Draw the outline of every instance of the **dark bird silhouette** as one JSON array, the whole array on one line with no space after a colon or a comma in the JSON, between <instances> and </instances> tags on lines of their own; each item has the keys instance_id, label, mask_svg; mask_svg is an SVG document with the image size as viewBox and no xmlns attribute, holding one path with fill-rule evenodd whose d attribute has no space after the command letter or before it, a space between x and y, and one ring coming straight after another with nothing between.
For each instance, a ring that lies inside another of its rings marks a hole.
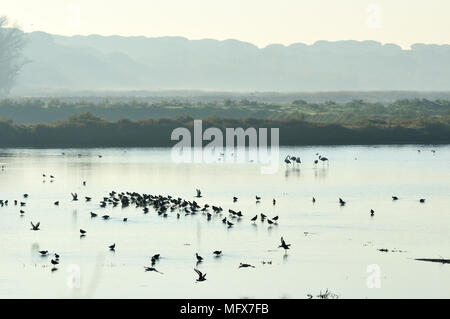
<instances>
[{"instance_id":1,"label":"dark bird silhouette","mask_svg":"<svg viewBox=\"0 0 450 319\"><path fill-rule=\"evenodd\" d=\"M83 181L83 186L86 186L86 181Z\"/></svg>"},{"instance_id":2,"label":"dark bird silhouette","mask_svg":"<svg viewBox=\"0 0 450 319\"><path fill-rule=\"evenodd\" d=\"M199 282L207 280L206 279L206 273L204 274L197 269L194 268L194 271L198 274L199 278L195 281Z\"/></svg>"},{"instance_id":3,"label":"dark bird silhouette","mask_svg":"<svg viewBox=\"0 0 450 319\"><path fill-rule=\"evenodd\" d=\"M256 201L260 201L261 197L257 196L255 196L256 200Z\"/></svg>"},{"instance_id":4,"label":"dark bird silhouette","mask_svg":"<svg viewBox=\"0 0 450 319\"><path fill-rule=\"evenodd\" d=\"M41 251L38 252L43 256L46 256L48 253L48 251L46 250L43 250Z\"/></svg>"},{"instance_id":5,"label":"dark bird silhouette","mask_svg":"<svg viewBox=\"0 0 450 319\"><path fill-rule=\"evenodd\" d=\"M104 215L101 217L105 220L107 220L111 217L108 215Z\"/></svg>"},{"instance_id":6,"label":"dark bird silhouette","mask_svg":"<svg viewBox=\"0 0 450 319\"><path fill-rule=\"evenodd\" d=\"M115 250L116 243L115 245L115 243L113 244L109 246L108 246L110 250Z\"/></svg>"},{"instance_id":7,"label":"dark bird silhouette","mask_svg":"<svg viewBox=\"0 0 450 319\"><path fill-rule=\"evenodd\" d=\"M340 198L339 197L339 202L341 206L343 206L347 203L345 201Z\"/></svg>"},{"instance_id":8,"label":"dark bird silhouette","mask_svg":"<svg viewBox=\"0 0 450 319\"><path fill-rule=\"evenodd\" d=\"M251 219L252 222L256 221L258 216L257 214L256 216L255 216L252 218Z\"/></svg>"},{"instance_id":9,"label":"dark bird silhouette","mask_svg":"<svg viewBox=\"0 0 450 319\"><path fill-rule=\"evenodd\" d=\"M233 202L235 202L239 199L237 197L233 197Z\"/></svg>"},{"instance_id":10,"label":"dark bird silhouette","mask_svg":"<svg viewBox=\"0 0 450 319\"><path fill-rule=\"evenodd\" d=\"M28 198L29 195L27 194L23 194L24 199L25 198Z\"/></svg>"},{"instance_id":11,"label":"dark bird silhouette","mask_svg":"<svg viewBox=\"0 0 450 319\"><path fill-rule=\"evenodd\" d=\"M76 193L71 193L72 197L73 202L74 201L77 201L78 199L78 194Z\"/></svg>"},{"instance_id":12,"label":"dark bird silhouette","mask_svg":"<svg viewBox=\"0 0 450 319\"><path fill-rule=\"evenodd\" d=\"M370 215L373 216L374 216L374 212L375 213L373 209L370 210Z\"/></svg>"},{"instance_id":13,"label":"dark bird silhouette","mask_svg":"<svg viewBox=\"0 0 450 319\"><path fill-rule=\"evenodd\" d=\"M198 262L202 262L203 260L203 256L202 258L199 254L198 256L198 253L196 253L196 257Z\"/></svg>"},{"instance_id":14,"label":"dark bird silhouette","mask_svg":"<svg viewBox=\"0 0 450 319\"><path fill-rule=\"evenodd\" d=\"M393 201L400 199L396 196L392 196L392 200L395 200Z\"/></svg>"},{"instance_id":15,"label":"dark bird silhouette","mask_svg":"<svg viewBox=\"0 0 450 319\"><path fill-rule=\"evenodd\" d=\"M255 268L255 266L245 263L240 263L239 268L249 268L247 267Z\"/></svg>"},{"instance_id":16,"label":"dark bird silhouette","mask_svg":"<svg viewBox=\"0 0 450 319\"><path fill-rule=\"evenodd\" d=\"M128 218L123 218L123 222L127 222Z\"/></svg>"},{"instance_id":17,"label":"dark bird silhouette","mask_svg":"<svg viewBox=\"0 0 450 319\"><path fill-rule=\"evenodd\" d=\"M59 205L59 201L55 201L57 202L54 202L54 205L58 206Z\"/></svg>"},{"instance_id":18,"label":"dark bird silhouette","mask_svg":"<svg viewBox=\"0 0 450 319\"><path fill-rule=\"evenodd\" d=\"M328 164L328 158L320 156L319 155L319 160L323 162L324 164L325 162L326 160Z\"/></svg>"},{"instance_id":19,"label":"dark bird silhouette","mask_svg":"<svg viewBox=\"0 0 450 319\"><path fill-rule=\"evenodd\" d=\"M202 197L201 194L201 190L200 189L196 189L196 193L197 193L196 197L198 198Z\"/></svg>"},{"instance_id":20,"label":"dark bird silhouette","mask_svg":"<svg viewBox=\"0 0 450 319\"><path fill-rule=\"evenodd\" d=\"M212 253L217 257L221 255L222 253L222 251L217 251L217 250Z\"/></svg>"},{"instance_id":21,"label":"dark bird silhouette","mask_svg":"<svg viewBox=\"0 0 450 319\"><path fill-rule=\"evenodd\" d=\"M91 217L93 218L98 216L98 214L91 212L90 213Z\"/></svg>"},{"instance_id":22,"label":"dark bird silhouette","mask_svg":"<svg viewBox=\"0 0 450 319\"><path fill-rule=\"evenodd\" d=\"M31 227L32 226L31 230L36 231L38 231L40 226L40 222L38 222L35 224L34 225L32 221L31 223Z\"/></svg>"},{"instance_id":23,"label":"dark bird silhouette","mask_svg":"<svg viewBox=\"0 0 450 319\"><path fill-rule=\"evenodd\" d=\"M86 231L82 229L80 229L80 232L82 236L86 235L87 231Z\"/></svg>"},{"instance_id":24,"label":"dark bird silhouette","mask_svg":"<svg viewBox=\"0 0 450 319\"><path fill-rule=\"evenodd\" d=\"M151 271L156 272L162 274L164 274L156 269L157 268L151 267L144 267L145 271L145 272L149 272Z\"/></svg>"},{"instance_id":25,"label":"dark bird silhouette","mask_svg":"<svg viewBox=\"0 0 450 319\"><path fill-rule=\"evenodd\" d=\"M60 263L56 260L52 259L51 262L53 265L57 265Z\"/></svg>"},{"instance_id":26,"label":"dark bird silhouette","mask_svg":"<svg viewBox=\"0 0 450 319\"><path fill-rule=\"evenodd\" d=\"M85 199L87 202L91 201L92 198L90 197L85 197Z\"/></svg>"},{"instance_id":27,"label":"dark bird silhouette","mask_svg":"<svg viewBox=\"0 0 450 319\"><path fill-rule=\"evenodd\" d=\"M292 245L290 244L286 244L286 243L283 238L282 236L281 239L281 245L277 247L279 248L281 248L285 249L285 251L289 249L291 248L288 248Z\"/></svg>"},{"instance_id":28,"label":"dark bird silhouette","mask_svg":"<svg viewBox=\"0 0 450 319\"><path fill-rule=\"evenodd\" d=\"M312 200L313 203L317 202L316 201L315 197L313 197Z\"/></svg>"},{"instance_id":29,"label":"dark bird silhouette","mask_svg":"<svg viewBox=\"0 0 450 319\"><path fill-rule=\"evenodd\" d=\"M420 203L425 203L425 199L420 199Z\"/></svg>"},{"instance_id":30,"label":"dark bird silhouette","mask_svg":"<svg viewBox=\"0 0 450 319\"><path fill-rule=\"evenodd\" d=\"M227 220L227 224L230 229L234 224L232 222L228 221Z\"/></svg>"},{"instance_id":31,"label":"dark bird silhouette","mask_svg":"<svg viewBox=\"0 0 450 319\"><path fill-rule=\"evenodd\" d=\"M267 220L268 224L271 225L275 223L271 220L269 219L268 219Z\"/></svg>"},{"instance_id":32,"label":"dark bird silhouette","mask_svg":"<svg viewBox=\"0 0 450 319\"><path fill-rule=\"evenodd\" d=\"M280 216L276 216L271 219L274 221L278 221L279 217Z\"/></svg>"},{"instance_id":33,"label":"dark bird silhouette","mask_svg":"<svg viewBox=\"0 0 450 319\"><path fill-rule=\"evenodd\" d=\"M277 200L273 199L273 205L276 205L276 201Z\"/></svg>"},{"instance_id":34,"label":"dark bird silhouette","mask_svg":"<svg viewBox=\"0 0 450 319\"><path fill-rule=\"evenodd\" d=\"M265 214L261 213L260 215L261 217L261 221L264 221L267 216Z\"/></svg>"},{"instance_id":35,"label":"dark bird silhouette","mask_svg":"<svg viewBox=\"0 0 450 319\"><path fill-rule=\"evenodd\" d=\"M56 260L59 260L60 255L56 253L54 255Z\"/></svg>"},{"instance_id":36,"label":"dark bird silhouette","mask_svg":"<svg viewBox=\"0 0 450 319\"><path fill-rule=\"evenodd\" d=\"M286 166L289 164L291 164L290 157L288 154L284 160L285 164L286 162Z\"/></svg>"},{"instance_id":37,"label":"dark bird silhouette","mask_svg":"<svg viewBox=\"0 0 450 319\"><path fill-rule=\"evenodd\" d=\"M21 210L20 209L20 213L21 215L25 214L25 211Z\"/></svg>"}]
</instances>

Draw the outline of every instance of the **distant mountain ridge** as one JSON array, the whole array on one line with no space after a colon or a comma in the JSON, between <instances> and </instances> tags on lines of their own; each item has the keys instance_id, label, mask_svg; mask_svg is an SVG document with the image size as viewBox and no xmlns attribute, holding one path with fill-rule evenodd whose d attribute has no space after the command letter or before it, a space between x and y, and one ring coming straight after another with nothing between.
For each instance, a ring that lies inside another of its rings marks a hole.
<instances>
[{"instance_id":1,"label":"distant mountain ridge","mask_svg":"<svg viewBox=\"0 0 450 319\"><path fill-rule=\"evenodd\" d=\"M24 53L31 62L24 67L18 79L14 92L25 92L42 88L54 88L78 90L126 89L145 90L174 89L195 89L241 91L301 91L305 92L351 90L392 90L445 91L450 89L450 45L413 44L410 50L403 50L395 44L383 44L373 41L339 41L335 42L319 41L311 45L297 43L287 46L275 44L260 48L250 43L234 40L191 40L181 37L163 37L157 38L89 35L68 37L38 32L26 33L28 43Z\"/></svg>"}]
</instances>

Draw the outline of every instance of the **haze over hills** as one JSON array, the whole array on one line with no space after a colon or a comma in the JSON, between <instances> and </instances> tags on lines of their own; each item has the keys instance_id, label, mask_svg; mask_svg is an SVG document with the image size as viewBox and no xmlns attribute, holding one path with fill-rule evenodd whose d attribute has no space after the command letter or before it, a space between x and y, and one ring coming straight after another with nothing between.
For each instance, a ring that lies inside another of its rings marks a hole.
<instances>
[{"instance_id":1,"label":"haze over hills","mask_svg":"<svg viewBox=\"0 0 450 319\"><path fill-rule=\"evenodd\" d=\"M110 36L61 36L38 32L26 33L27 43L24 54L31 61L23 68L12 94L29 94L50 89L73 90L151 90L172 89L235 91L272 91L289 92L338 91L343 90L360 91L383 90L447 91L450 87L450 45L436 45L414 44L410 50L403 50L395 44L383 44L373 41L341 41L335 42L319 41L312 45L297 43L287 46L276 44L261 48L249 43L236 40L219 41L210 39L190 40L180 37L165 37L157 38Z\"/></svg>"}]
</instances>

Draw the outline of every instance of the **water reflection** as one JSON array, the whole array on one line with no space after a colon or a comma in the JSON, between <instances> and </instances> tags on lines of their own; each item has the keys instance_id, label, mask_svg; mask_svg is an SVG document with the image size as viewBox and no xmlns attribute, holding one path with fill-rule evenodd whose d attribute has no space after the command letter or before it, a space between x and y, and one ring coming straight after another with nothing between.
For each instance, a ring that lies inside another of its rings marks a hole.
<instances>
[{"instance_id":1,"label":"water reflection","mask_svg":"<svg viewBox=\"0 0 450 319\"><path fill-rule=\"evenodd\" d=\"M449 231L450 217L446 213L449 202L450 187L448 183L450 148L441 146L436 157L430 152L418 154L414 147L350 147L320 148L320 154L324 154L333 161L332 165L313 165L316 150L311 148L283 148L279 154L301 154L303 165L286 169L283 164L275 174L262 175L256 164L175 164L170 161L170 151L161 149L64 150L65 157L57 150L10 150L0 161L7 165L0 179L0 199L10 199L10 207L0 207L0 234L3 253L1 262L2 275L9 279L0 286L0 296L39 297L113 297L148 298L187 297L204 298L250 296L274 299L284 294L299 298L328 287L346 297L435 297L450 296L450 276L446 268L437 270L433 266L414 263L414 257L433 257L450 247ZM206 203L243 212L244 218L230 219L235 225L229 228L220 220L229 214L213 214L209 221L204 213L175 216L176 211L163 218L151 210L146 214L133 206L100 208L99 201L111 191L131 191L178 196L193 201L196 188L200 188L205 197L197 200L200 207ZM365 273L368 263L381 263L389 272L389 290L368 290L361 282L361 273ZM79 265L83 275L82 293L59 289L69 264ZM60 268L51 279L39 272L51 270L49 258L39 258L38 247L64 253ZM156 266L166 275L157 277L143 271L143 266L148 266L150 252L159 251L169 256ZM195 275L192 270L197 250L206 259L200 267L208 273L208 281L194 289ZM21 197L24 192L30 193L25 218L18 218L17 208L12 205L12 199ZM249 221L254 216L261 213L280 216L279 225ZM235 272L238 264L243 261L256 265L273 259L273 264L250 271ZM281 235L288 239L292 246L287 256L278 246ZM28 215L45 226L42 232L31 232ZM43 182L42 173L54 174L57 178L55 183ZM89 230L89 236L80 241L78 225ZM223 258L216 258L211 254L216 248L226 252ZM113 239L119 248L116 254L107 250ZM339 207L338 196L349 201L345 208ZM98 263L97 258L99 251L110 260ZM276 281L266 281L271 272L279 274ZM81 200L72 202L70 192L77 192ZM389 248L389 253L380 254L378 248ZM372 207L376 212L372 219L367 213ZM427 197L426 203L418 204L418 198ZM101 220L102 215L111 215L110 221ZM255 194L262 197L260 203L255 204ZM392 194L399 195L399 201L391 201ZM98 213L98 218L90 218L90 211ZM93 198L91 202L82 201L85 195ZM95 289L85 288L91 282L95 282ZM61 209L52 204L57 200L61 201ZM390 253L395 248L407 253ZM128 223L122 222L125 215L130 218ZM409 284L413 278L416 282L412 289ZM315 204L310 203L313 196L318 200ZM232 202L233 195L239 198L237 202ZM272 197L277 199L276 205L272 205ZM177 285L176 290L166 288Z\"/></svg>"}]
</instances>

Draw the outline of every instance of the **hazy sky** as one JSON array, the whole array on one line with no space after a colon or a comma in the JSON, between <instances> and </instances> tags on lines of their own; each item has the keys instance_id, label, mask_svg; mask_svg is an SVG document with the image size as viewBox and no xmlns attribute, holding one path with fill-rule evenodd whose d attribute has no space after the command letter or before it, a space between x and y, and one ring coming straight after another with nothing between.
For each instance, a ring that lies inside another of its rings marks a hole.
<instances>
[{"instance_id":1,"label":"hazy sky","mask_svg":"<svg viewBox=\"0 0 450 319\"><path fill-rule=\"evenodd\" d=\"M0 15L7 15L27 32L36 30L65 35L81 34L122 35L141 35L149 37L166 36L182 36L192 39L212 38L222 40L232 38L250 42L260 47L273 43L289 44L299 42L311 44L318 40L375 40L384 43L396 43L407 49L413 42L450 44L450 0L380 0L376 1L356 0L125 0L1 0Z\"/></svg>"}]
</instances>

